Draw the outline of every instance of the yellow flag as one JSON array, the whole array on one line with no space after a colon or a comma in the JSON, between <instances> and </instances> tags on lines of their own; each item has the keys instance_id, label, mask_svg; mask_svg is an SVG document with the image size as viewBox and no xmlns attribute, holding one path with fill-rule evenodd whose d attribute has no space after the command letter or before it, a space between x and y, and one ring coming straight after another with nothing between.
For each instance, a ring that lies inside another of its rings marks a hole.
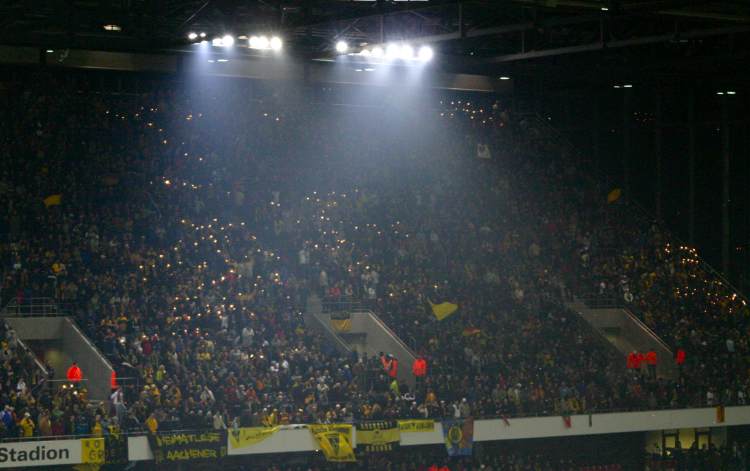
<instances>
[{"instance_id":1,"label":"yellow flag","mask_svg":"<svg viewBox=\"0 0 750 471\"><path fill-rule=\"evenodd\" d=\"M44 205L48 208L52 206L60 205L61 203L62 194L54 194L46 197L43 201Z\"/></svg>"},{"instance_id":2,"label":"yellow flag","mask_svg":"<svg viewBox=\"0 0 750 471\"><path fill-rule=\"evenodd\" d=\"M277 426L275 427L263 427L241 428L229 431L229 442L232 449L244 448L258 443L265 440L278 431L281 427Z\"/></svg>"},{"instance_id":3,"label":"yellow flag","mask_svg":"<svg viewBox=\"0 0 750 471\"><path fill-rule=\"evenodd\" d=\"M445 302L438 304L434 304L430 301L430 305L433 313L438 320L442 320L448 317L457 311L459 306L456 304Z\"/></svg>"},{"instance_id":4,"label":"yellow flag","mask_svg":"<svg viewBox=\"0 0 750 471\"><path fill-rule=\"evenodd\" d=\"M352 434L353 426L350 424L341 424L325 425L319 424L317 425L308 425L309 428L316 442L323 453L327 461L334 462L357 462L352 445Z\"/></svg>"},{"instance_id":5,"label":"yellow flag","mask_svg":"<svg viewBox=\"0 0 750 471\"><path fill-rule=\"evenodd\" d=\"M349 332L352 327L352 322L350 318L346 319L331 319L331 325L333 329L337 332Z\"/></svg>"},{"instance_id":6,"label":"yellow flag","mask_svg":"<svg viewBox=\"0 0 750 471\"><path fill-rule=\"evenodd\" d=\"M619 188L615 188L608 193L607 198L607 202L610 204L615 202L620 198L622 194L622 190Z\"/></svg>"}]
</instances>

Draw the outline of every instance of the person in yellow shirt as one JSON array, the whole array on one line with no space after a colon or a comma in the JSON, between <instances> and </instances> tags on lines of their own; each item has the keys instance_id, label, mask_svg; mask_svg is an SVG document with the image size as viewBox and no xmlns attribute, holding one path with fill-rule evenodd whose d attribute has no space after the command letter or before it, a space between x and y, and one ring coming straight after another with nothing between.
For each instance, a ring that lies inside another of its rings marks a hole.
<instances>
[{"instance_id":1,"label":"person in yellow shirt","mask_svg":"<svg viewBox=\"0 0 750 471\"><path fill-rule=\"evenodd\" d=\"M429 389L425 399L425 404L430 405L437 405L437 399L436 395L433 390Z\"/></svg>"},{"instance_id":2,"label":"person in yellow shirt","mask_svg":"<svg viewBox=\"0 0 750 471\"><path fill-rule=\"evenodd\" d=\"M108 434L113 437L119 439L121 431L119 425L118 420L116 416L113 416L110 420L108 426L107 425Z\"/></svg>"},{"instance_id":3,"label":"person in yellow shirt","mask_svg":"<svg viewBox=\"0 0 750 471\"><path fill-rule=\"evenodd\" d=\"M39 419L39 431L40 435L44 436L48 436L52 435L52 426L51 419L49 411L45 410L40 414Z\"/></svg>"},{"instance_id":4,"label":"person in yellow shirt","mask_svg":"<svg viewBox=\"0 0 750 471\"><path fill-rule=\"evenodd\" d=\"M102 437L104 433L104 429L101 420L101 416L97 415L91 431L93 436L100 437Z\"/></svg>"},{"instance_id":5,"label":"person in yellow shirt","mask_svg":"<svg viewBox=\"0 0 750 471\"><path fill-rule=\"evenodd\" d=\"M390 389L395 395L399 397L401 396L399 387L398 380L394 378L392 382L390 384Z\"/></svg>"},{"instance_id":6,"label":"person in yellow shirt","mask_svg":"<svg viewBox=\"0 0 750 471\"><path fill-rule=\"evenodd\" d=\"M32 420L29 412L25 412L23 419L20 422L20 426L22 434L21 436L25 438L28 437L32 437L34 433L35 425L34 421Z\"/></svg>"},{"instance_id":7,"label":"person in yellow shirt","mask_svg":"<svg viewBox=\"0 0 750 471\"><path fill-rule=\"evenodd\" d=\"M265 414L262 422L264 426L269 427L270 427L274 426L278 424L278 418L277 411L275 408L272 412Z\"/></svg>"}]
</instances>

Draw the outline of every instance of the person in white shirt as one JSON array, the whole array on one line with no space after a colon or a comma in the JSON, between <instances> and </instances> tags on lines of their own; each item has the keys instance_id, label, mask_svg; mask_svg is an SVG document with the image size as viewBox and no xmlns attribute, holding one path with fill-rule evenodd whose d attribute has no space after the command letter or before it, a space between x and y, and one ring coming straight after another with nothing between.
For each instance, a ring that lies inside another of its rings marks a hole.
<instances>
[{"instance_id":1,"label":"person in white shirt","mask_svg":"<svg viewBox=\"0 0 750 471\"><path fill-rule=\"evenodd\" d=\"M118 387L118 388L115 392L111 394L110 399L111 403L114 408L118 423L122 424L126 414L126 410L123 389L122 391L122 387Z\"/></svg>"},{"instance_id":2,"label":"person in white shirt","mask_svg":"<svg viewBox=\"0 0 750 471\"><path fill-rule=\"evenodd\" d=\"M715 401L715 395L713 392L713 390L709 389L706 393L706 404L709 406L713 406Z\"/></svg>"},{"instance_id":3,"label":"person in white shirt","mask_svg":"<svg viewBox=\"0 0 750 471\"><path fill-rule=\"evenodd\" d=\"M216 412L213 416L212 423L213 421L213 426L214 430L222 430L227 428L222 414L220 412Z\"/></svg>"}]
</instances>

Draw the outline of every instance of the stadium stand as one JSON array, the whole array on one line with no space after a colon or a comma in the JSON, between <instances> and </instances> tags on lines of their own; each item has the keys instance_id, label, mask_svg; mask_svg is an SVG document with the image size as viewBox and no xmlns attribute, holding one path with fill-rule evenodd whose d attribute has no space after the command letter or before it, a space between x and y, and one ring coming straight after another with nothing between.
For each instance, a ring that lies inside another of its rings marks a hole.
<instances>
[{"instance_id":1,"label":"stadium stand","mask_svg":"<svg viewBox=\"0 0 750 471\"><path fill-rule=\"evenodd\" d=\"M117 95L91 87L85 75L21 72L4 84L2 113L17 118L0 130L3 241L0 247L3 269L2 299L21 305L44 295L66 307L112 363L139 374L106 404L88 401L84 384L63 390L46 384L32 399L11 392L14 379L4 379L3 405L16 410L5 436L25 434L29 428L15 426L28 412L32 435L101 435L120 430L222 429L246 426L418 417L504 417L746 403L746 301L706 268L693 249L673 243L661 228L632 219L626 202L606 203L607 188L578 173L572 156L538 134L543 131L496 103L471 103L450 97L434 107L396 115L386 105L363 112L319 103L289 103L275 96L251 97L228 81L225 88L200 94L156 80L145 93ZM329 301L355 299L371 307L410 346L427 360L427 375L414 390L392 379L378 358L342 354L302 321L306 300L313 293ZM622 297L650 328L687 357L675 381L627 370L625 360L565 304L566 299L592 292L601 298ZM454 302L459 310L439 322L430 310L430 303ZM403 123L419 119L425 132L405 134ZM477 158L477 144L491 146L495 159ZM13 378L31 375L18 361Z\"/></svg>"}]
</instances>

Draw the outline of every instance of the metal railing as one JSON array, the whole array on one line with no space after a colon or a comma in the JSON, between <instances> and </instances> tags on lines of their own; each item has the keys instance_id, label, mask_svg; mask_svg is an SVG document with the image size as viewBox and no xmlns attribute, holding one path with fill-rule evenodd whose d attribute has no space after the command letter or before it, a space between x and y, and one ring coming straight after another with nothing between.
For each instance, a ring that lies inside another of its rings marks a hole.
<instances>
[{"instance_id":1,"label":"metal railing","mask_svg":"<svg viewBox=\"0 0 750 471\"><path fill-rule=\"evenodd\" d=\"M352 297L338 297L340 298L330 299L330 298L322 300L322 313L343 312L350 312L362 308L362 303L359 299Z\"/></svg>"},{"instance_id":2,"label":"metal railing","mask_svg":"<svg viewBox=\"0 0 750 471\"><path fill-rule=\"evenodd\" d=\"M19 338L17 340L19 348L27 355L32 358L35 364L45 378L47 378L49 373L43 364L39 360L32 350Z\"/></svg>"},{"instance_id":3,"label":"metal railing","mask_svg":"<svg viewBox=\"0 0 750 471\"><path fill-rule=\"evenodd\" d=\"M18 298L12 298L4 307L0 313L4 317L53 317L67 315L60 308L53 298L45 297L32 297L30 298L21 298L20 303Z\"/></svg>"}]
</instances>

